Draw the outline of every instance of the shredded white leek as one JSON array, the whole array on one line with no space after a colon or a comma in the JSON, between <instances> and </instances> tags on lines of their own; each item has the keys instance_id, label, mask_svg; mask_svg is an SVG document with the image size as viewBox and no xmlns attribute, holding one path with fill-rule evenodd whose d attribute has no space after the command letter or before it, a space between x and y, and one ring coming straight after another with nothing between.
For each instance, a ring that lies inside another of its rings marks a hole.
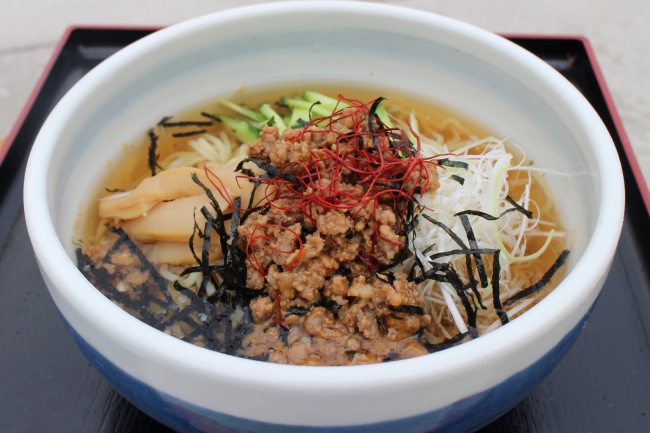
<instances>
[{"instance_id":1,"label":"shredded white leek","mask_svg":"<svg viewBox=\"0 0 650 433\"><path fill-rule=\"evenodd\" d=\"M523 193L513 198L524 208L533 212L533 219L520 212L511 212L496 221L489 221L478 216L468 215L479 248L500 249L501 283L500 292L503 300L525 287L530 281L511 272L511 264L535 260L546 251L555 235L554 223L540 220L540 206L531 199L532 167L514 164L514 157L507 149L504 140L493 137L469 140L450 153L448 144L435 139L420 136L422 156L433 156L446 152L444 158L469 164L467 168L447 167L438 170L440 187L434 194L426 193L419 201L426 208L423 212L450 228L463 242L468 243L466 233L461 221L455 214L465 210L474 210L497 216L514 206L505 199L510 193L508 174L515 171L528 171L523 179L517 179L518 190L523 189ZM459 296L450 284L425 280L419 287L434 320L442 330L441 318L446 313L461 333L467 332L468 328ZM430 268L428 255L450 251L460 248L444 230L423 218L419 218L414 240L410 248L426 268ZM445 263L452 263L463 279L467 279L463 256L457 255L436 260ZM457 120L448 119L437 126L442 129L453 126L453 141L460 142L460 134L467 132ZM477 326L479 333L489 332L502 324L492 315ZM525 254L529 239L546 236L545 244L533 253ZM492 307L492 286L482 289L484 305ZM513 316L530 306L532 300L521 303L509 311L509 316ZM415 133L419 133L417 120L413 113L408 121ZM542 223L551 230L542 230L538 228ZM557 236L565 236L563 232L558 232ZM458 177L465 179L462 185Z\"/></svg>"}]
</instances>

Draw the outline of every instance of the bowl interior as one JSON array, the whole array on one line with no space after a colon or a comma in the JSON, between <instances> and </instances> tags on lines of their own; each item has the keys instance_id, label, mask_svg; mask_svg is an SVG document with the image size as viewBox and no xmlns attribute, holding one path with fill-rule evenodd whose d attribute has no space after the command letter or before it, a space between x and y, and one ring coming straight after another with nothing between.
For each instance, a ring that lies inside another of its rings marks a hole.
<instances>
[{"instance_id":1,"label":"bowl interior","mask_svg":"<svg viewBox=\"0 0 650 433\"><path fill-rule=\"evenodd\" d=\"M296 17L275 15L271 20L257 20L249 17L246 23L229 22L213 25L197 20L195 30L167 44L156 46L140 56L124 56L121 66L88 94L80 96L83 100L63 135L48 173L52 214L58 235L69 254L73 258L73 227L107 169L116 169L110 162L118 159L123 143L131 143L164 116L178 113L189 107L227 97L243 87L254 93L256 88L292 85L297 90L319 82L376 88L378 94L387 89L413 95L446 106L479 122L502 137L510 137L539 167L554 170L545 175L555 191L563 191L556 197L567 224L577 234L572 261L581 255L595 226L599 205L598 169L591 151L577 130L572 130L572 115L553 105L553 88L545 95L540 87L531 87L530 77L521 77L519 64L482 48L471 38L450 39L446 28L433 29L423 23L408 23L380 16L373 18L368 25L335 13Z\"/></svg>"}]
</instances>

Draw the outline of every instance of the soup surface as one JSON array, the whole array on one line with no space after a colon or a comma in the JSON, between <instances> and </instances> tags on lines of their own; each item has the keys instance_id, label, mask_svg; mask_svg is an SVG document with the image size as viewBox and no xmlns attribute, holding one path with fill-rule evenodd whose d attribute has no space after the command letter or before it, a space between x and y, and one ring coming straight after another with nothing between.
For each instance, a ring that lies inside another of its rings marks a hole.
<instances>
[{"instance_id":1,"label":"soup surface","mask_svg":"<svg viewBox=\"0 0 650 433\"><path fill-rule=\"evenodd\" d=\"M531 165L517 147L490 135L484 128L445 109L389 92L384 100L371 90L318 88L319 92L285 89L241 95L164 119L144 133L142 141L126 147L123 158L113 165L87 214L77 255L79 268L104 295L129 313L161 331L201 347L253 359L301 365L350 365L391 361L427 354L476 338L510 322L544 297L558 283L566 256L566 234L554 206L553 196L538 169Z\"/></svg>"}]
</instances>

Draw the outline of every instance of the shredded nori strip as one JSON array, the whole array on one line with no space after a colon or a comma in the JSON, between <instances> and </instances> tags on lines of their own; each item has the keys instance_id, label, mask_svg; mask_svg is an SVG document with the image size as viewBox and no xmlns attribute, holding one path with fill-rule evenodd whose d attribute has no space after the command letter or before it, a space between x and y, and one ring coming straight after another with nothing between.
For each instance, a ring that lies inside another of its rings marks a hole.
<instances>
[{"instance_id":1,"label":"shredded nori strip","mask_svg":"<svg viewBox=\"0 0 650 433\"><path fill-rule=\"evenodd\" d=\"M462 249L468 249L468 248L459 236L443 223L434 219L426 214L422 214L421 216L444 230Z\"/></svg>"},{"instance_id":2,"label":"shredded nori strip","mask_svg":"<svg viewBox=\"0 0 650 433\"><path fill-rule=\"evenodd\" d=\"M240 225L240 215L241 197L236 197L233 201L234 207L231 227L230 238L231 245L226 254L224 271L221 273L224 279L224 284L232 287L236 289L246 288L246 278L247 274L246 259L244 252L237 248L237 243L239 236L238 229ZM237 299L241 302L243 299L240 297Z\"/></svg>"},{"instance_id":3,"label":"shredded nori strip","mask_svg":"<svg viewBox=\"0 0 650 433\"><path fill-rule=\"evenodd\" d=\"M114 188L116 189L105 188L106 191L110 193L125 192L125 190L121 189Z\"/></svg>"},{"instance_id":4,"label":"shredded nori strip","mask_svg":"<svg viewBox=\"0 0 650 433\"><path fill-rule=\"evenodd\" d=\"M236 172L242 170L244 163L251 162L257 165L261 169L267 172L270 177L276 178L278 177L299 186L303 186L302 182L295 176L291 174L282 171L278 168L270 164L265 163L259 159L251 158L245 158L238 164L234 171Z\"/></svg>"},{"instance_id":5,"label":"shredded nori strip","mask_svg":"<svg viewBox=\"0 0 650 433\"><path fill-rule=\"evenodd\" d=\"M308 112L309 120L312 121L312 113L311 115L312 110L315 105L321 105L321 102L319 101L315 101L310 107Z\"/></svg>"},{"instance_id":6,"label":"shredded nori strip","mask_svg":"<svg viewBox=\"0 0 650 433\"><path fill-rule=\"evenodd\" d=\"M500 263L499 258L500 254L500 250L497 249L493 255L493 266L492 281L493 303L495 311L497 314L503 325L507 324L509 321L508 317L501 304L500 295L500 282L499 278L500 270Z\"/></svg>"},{"instance_id":7,"label":"shredded nori strip","mask_svg":"<svg viewBox=\"0 0 650 433\"><path fill-rule=\"evenodd\" d=\"M505 210L500 214L496 217L489 214L481 211L471 210L465 210L454 214L454 216L469 215L476 216L485 219L489 221L495 221L499 219L510 212L517 211L518 209L513 207Z\"/></svg>"},{"instance_id":8,"label":"shredded nori strip","mask_svg":"<svg viewBox=\"0 0 650 433\"><path fill-rule=\"evenodd\" d=\"M491 255L498 250L485 248L483 249L462 249L452 250L444 252L433 254L427 257L431 259L431 260L435 260L441 258L456 255L462 255L487 254Z\"/></svg>"},{"instance_id":9,"label":"shredded nori strip","mask_svg":"<svg viewBox=\"0 0 650 433\"><path fill-rule=\"evenodd\" d=\"M163 117L161 121L158 124L158 126L169 127L177 127L198 126L212 126L213 122L203 121L187 121L169 122L167 121L173 118L171 116L167 117Z\"/></svg>"},{"instance_id":10,"label":"shredded nori strip","mask_svg":"<svg viewBox=\"0 0 650 433\"><path fill-rule=\"evenodd\" d=\"M472 337L471 333L467 332L465 333L460 333L448 339L446 339L440 343L436 344L432 344L427 342L421 341L424 347L431 353L437 352L454 346L461 342L468 337Z\"/></svg>"},{"instance_id":11,"label":"shredded nori strip","mask_svg":"<svg viewBox=\"0 0 650 433\"><path fill-rule=\"evenodd\" d=\"M192 233L189 239L189 248L196 262L200 265L201 261L198 257L195 251L194 246L194 241L196 234L197 236L197 231L199 232L199 236L202 237L204 236L200 233L200 230L196 221L196 209L195 207L193 212L194 218L194 224Z\"/></svg>"},{"instance_id":12,"label":"shredded nori strip","mask_svg":"<svg viewBox=\"0 0 650 433\"><path fill-rule=\"evenodd\" d=\"M461 185L464 185L465 181L465 178L459 176L454 174L453 173L450 177L451 179L456 181L457 182Z\"/></svg>"},{"instance_id":13,"label":"shredded nori strip","mask_svg":"<svg viewBox=\"0 0 650 433\"><path fill-rule=\"evenodd\" d=\"M381 147L379 137L376 136L376 131L374 125L375 120L380 127L380 130L384 126L381 120L376 112L380 104L385 98L380 96L374 101L369 110L367 121L368 121L368 128L372 136L373 143L378 153L381 153Z\"/></svg>"},{"instance_id":14,"label":"shredded nori strip","mask_svg":"<svg viewBox=\"0 0 650 433\"><path fill-rule=\"evenodd\" d=\"M409 305L401 305L397 307L390 305L389 304L388 308L389 310L397 312L418 315L424 315L425 313L422 307Z\"/></svg>"},{"instance_id":15,"label":"shredded nori strip","mask_svg":"<svg viewBox=\"0 0 650 433\"><path fill-rule=\"evenodd\" d=\"M428 264L433 267L427 271L423 271L422 275L419 276L412 279L413 283L419 284L423 282L428 279L441 282L448 282L447 273L450 268L451 268L449 264L445 263L438 263L434 262ZM424 268L418 258L414 256L421 270L425 269Z\"/></svg>"},{"instance_id":16,"label":"shredded nori strip","mask_svg":"<svg viewBox=\"0 0 650 433\"><path fill-rule=\"evenodd\" d=\"M307 313L311 310L307 308L293 307L286 311L285 315L295 315L302 316L307 314Z\"/></svg>"},{"instance_id":17,"label":"shredded nori strip","mask_svg":"<svg viewBox=\"0 0 650 433\"><path fill-rule=\"evenodd\" d=\"M220 238L220 244L222 251L225 254L227 247L228 236L225 230L224 217L220 207L211 190L202 183L198 178L194 172L191 175L192 180L203 189L206 194L211 201L212 206L216 213L216 218L213 219L213 223L212 225ZM207 219L203 209L209 214L204 206L201 211Z\"/></svg>"},{"instance_id":18,"label":"shredded nori strip","mask_svg":"<svg viewBox=\"0 0 650 433\"><path fill-rule=\"evenodd\" d=\"M467 236L469 244L472 249L478 249L478 244L476 240L475 236L467 215L461 214L459 216ZM473 255L479 275L480 280L482 287L487 287L488 283L487 273L486 272L481 255L479 254L475 254ZM478 295L480 301L480 295Z\"/></svg>"},{"instance_id":19,"label":"shredded nori strip","mask_svg":"<svg viewBox=\"0 0 650 433\"><path fill-rule=\"evenodd\" d=\"M520 212L526 216L531 219L533 218L533 213L517 203L516 201L509 196L506 196L506 200L510 203Z\"/></svg>"},{"instance_id":20,"label":"shredded nori strip","mask_svg":"<svg viewBox=\"0 0 650 433\"><path fill-rule=\"evenodd\" d=\"M180 292L185 291L189 291L190 289L183 287L178 281L174 281L173 284L174 289Z\"/></svg>"},{"instance_id":21,"label":"shredded nori strip","mask_svg":"<svg viewBox=\"0 0 650 433\"><path fill-rule=\"evenodd\" d=\"M159 330L165 329L159 325L148 309L150 303L160 306L160 301L149 294L147 290L142 290L141 301L136 301L130 298L128 294L120 292L113 287L112 280L113 278L104 267L96 268L90 258L82 252L81 248L76 249L77 264L78 268L86 278L90 282L105 296L111 300L124 306L124 308L130 309L139 314L144 321Z\"/></svg>"},{"instance_id":22,"label":"shredded nori strip","mask_svg":"<svg viewBox=\"0 0 650 433\"><path fill-rule=\"evenodd\" d=\"M399 359L399 355L398 353L394 351L390 351L384 359L383 357L382 363L394 361Z\"/></svg>"},{"instance_id":23,"label":"shredded nori strip","mask_svg":"<svg viewBox=\"0 0 650 433\"><path fill-rule=\"evenodd\" d=\"M468 320L468 324L470 329L469 331L472 335L476 334L477 310L473 309L469 302L462 283L461 279L453 268L449 267L447 271L447 282L453 286L461 300L461 302L465 308Z\"/></svg>"},{"instance_id":24,"label":"shredded nori strip","mask_svg":"<svg viewBox=\"0 0 650 433\"><path fill-rule=\"evenodd\" d=\"M552 277L565 262L571 250L564 250L549 269L538 282L529 287L522 290L504 302L504 306L509 306L516 302L541 290L545 285L549 283Z\"/></svg>"},{"instance_id":25,"label":"shredded nori strip","mask_svg":"<svg viewBox=\"0 0 650 433\"><path fill-rule=\"evenodd\" d=\"M378 279L388 284L392 284L397 280L392 272L387 271L387 272L382 273L378 273L374 276ZM386 280L385 280L379 276L386 276Z\"/></svg>"},{"instance_id":26,"label":"shredded nori strip","mask_svg":"<svg viewBox=\"0 0 650 433\"><path fill-rule=\"evenodd\" d=\"M148 135L150 140L150 144L148 150L148 166L151 172L152 177L156 175L156 168L163 170L158 164L159 155L156 153L157 147L157 141L159 137L155 134L153 128L148 131Z\"/></svg>"},{"instance_id":27,"label":"shredded nori strip","mask_svg":"<svg viewBox=\"0 0 650 433\"><path fill-rule=\"evenodd\" d=\"M223 122L222 121L218 116L208 113L204 112L200 112L201 116L212 119L213 120L219 123Z\"/></svg>"},{"instance_id":28,"label":"shredded nori strip","mask_svg":"<svg viewBox=\"0 0 650 433\"><path fill-rule=\"evenodd\" d=\"M185 132L173 133L172 136L176 138L187 137L197 135L201 135L207 132L205 129L199 129L201 130L197 130Z\"/></svg>"},{"instance_id":29,"label":"shredded nori strip","mask_svg":"<svg viewBox=\"0 0 650 433\"><path fill-rule=\"evenodd\" d=\"M351 273L351 270L348 268L340 267L333 273L336 275L340 275L346 277Z\"/></svg>"},{"instance_id":30,"label":"shredded nori strip","mask_svg":"<svg viewBox=\"0 0 650 433\"><path fill-rule=\"evenodd\" d=\"M118 234L123 241L127 246L138 258L145 269L149 271L151 277L158 287L165 298L165 300L169 302L167 285L168 284L167 280L162 277L156 269L132 240L121 227L110 227L109 230L114 233Z\"/></svg>"},{"instance_id":31,"label":"shredded nori strip","mask_svg":"<svg viewBox=\"0 0 650 433\"><path fill-rule=\"evenodd\" d=\"M374 101L369 110L368 117L368 129L372 135L376 132L374 125L375 120L380 126L384 125L376 114L376 111L383 100L387 99L381 96ZM377 141L375 136L372 141ZM377 150L380 151L379 147ZM377 146L377 143L374 144Z\"/></svg>"},{"instance_id":32,"label":"shredded nori strip","mask_svg":"<svg viewBox=\"0 0 650 433\"><path fill-rule=\"evenodd\" d=\"M213 224L213 219L211 215L204 206L201 210L202 213L206 219L203 242L201 260L201 270L203 277L198 293L198 297L202 297L206 294L207 286L210 281L211 274L209 268L209 259L211 235L211 228Z\"/></svg>"},{"instance_id":33,"label":"shredded nori strip","mask_svg":"<svg viewBox=\"0 0 650 433\"><path fill-rule=\"evenodd\" d=\"M444 159L435 160L439 165L449 167L462 168L466 169L469 168L469 164L461 161L457 161L449 160L448 158L444 158Z\"/></svg>"}]
</instances>

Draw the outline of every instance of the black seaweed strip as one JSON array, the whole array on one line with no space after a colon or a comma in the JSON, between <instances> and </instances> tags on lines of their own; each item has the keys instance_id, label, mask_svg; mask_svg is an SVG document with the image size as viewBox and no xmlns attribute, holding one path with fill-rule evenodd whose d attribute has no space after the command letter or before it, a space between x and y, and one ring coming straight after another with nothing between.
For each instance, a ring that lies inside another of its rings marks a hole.
<instances>
[{"instance_id":1,"label":"black seaweed strip","mask_svg":"<svg viewBox=\"0 0 650 433\"><path fill-rule=\"evenodd\" d=\"M102 267L96 269L91 259L78 248L76 253L78 268L81 272L99 291L110 299L121 303L128 307L138 311L140 310L141 306L137 304L127 295L117 291L111 283L111 275Z\"/></svg>"},{"instance_id":2,"label":"black seaweed strip","mask_svg":"<svg viewBox=\"0 0 650 433\"><path fill-rule=\"evenodd\" d=\"M469 282L469 286L472 291L477 297L480 305L485 311L486 307L482 304L482 299L478 291L477 284L474 274L474 270L472 264L471 256L469 254L465 254L465 259L468 276Z\"/></svg>"},{"instance_id":3,"label":"black seaweed strip","mask_svg":"<svg viewBox=\"0 0 650 433\"><path fill-rule=\"evenodd\" d=\"M506 196L506 200L514 206L517 210L531 219L533 218L533 213L517 203L514 199L509 196Z\"/></svg>"},{"instance_id":4,"label":"black seaweed strip","mask_svg":"<svg viewBox=\"0 0 650 433\"><path fill-rule=\"evenodd\" d=\"M225 253L227 250L227 244L228 236L225 230L224 217L220 207L211 190L202 183L193 172L191 175L193 181L202 188L208 197L211 201L213 207L216 213L216 219L213 219L213 226L215 230L220 238L220 244L223 252ZM204 213L204 215L207 220L207 216ZM201 210L203 214L203 209L201 209Z\"/></svg>"},{"instance_id":5,"label":"black seaweed strip","mask_svg":"<svg viewBox=\"0 0 650 433\"><path fill-rule=\"evenodd\" d=\"M382 152L381 148L380 139L375 134L374 121L376 121L380 127L380 129L384 129L384 125L381 120L376 114L376 111L380 104L385 98L380 96L373 103L369 111L368 116L368 128L372 135L373 144L377 152L380 153Z\"/></svg>"},{"instance_id":6,"label":"black seaweed strip","mask_svg":"<svg viewBox=\"0 0 650 433\"><path fill-rule=\"evenodd\" d=\"M213 220L212 215L208 212L206 207L204 206L201 210L206 219L204 235L204 240L202 248L201 267L203 278L197 296L202 297L206 294L207 286L210 281L209 259L211 235L211 228L213 224Z\"/></svg>"},{"instance_id":7,"label":"black seaweed strip","mask_svg":"<svg viewBox=\"0 0 650 433\"><path fill-rule=\"evenodd\" d=\"M120 234L115 242L109 251L106 255L103 260L104 263L110 263L111 261L112 256L117 252L124 242L125 237L121 234Z\"/></svg>"},{"instance_id":8,"label":"black seaweed strip","mask_svg":"<svg viewBox=\"0 0 650 433\"><path fill-rule=\"evenodd\" d=\"M500 261L499 263L500 250L497 249L493 254L493 269L492 280L493 302L495 311L497 314L503 325L507 324L509 321L508 317L506 313L503 309L500 298L500 283L499 279L500 269Z\"/></svg>"},{"instance_id":9,"label":"black seaweed strip","mask_svg":"<svg viewBox=\"0 0 650 433\"><path fill-rule=\"evenodd\" d=\"M425 255L429 253L436 245L435 243L430 245L422 251L422 254Z\"/></svg>"},{"instance_id":10,"label":"black seaweed strip","mask_svg":"<svg viewBox=\"0 0 650 433\"><path fill-rule=\"evenodd\" d=\"M376 111L382 101L387 99L381 96L374 101L369 110L368 117L367 122L368 120L368 129L372 135L376 132L373 122L375 120L381 125L382 125L381 121L377 115L376 116ZM377 142L377 137L373 137L373 141L374 141L378 151L380 151Z\"/></svg>"},{"instance_id":11,"label":"black seaweed strip","mask_svg":"<svg viewBox=\"0 0 650 433\"><path fill-rule=\"evenodd\" d=\"M248 218L250 215L258 211L261 213L261 209L266 208L270 208L270 206L266 205L268 206L260 206L253 208L249 208L240 219L240 225L244 224L244 223Z\"/></svg>"},{"instance_id":12,"label":"black seaweed strip","mask_svg":"<svg viewBox=\"0 0 650 433\"><path fill-rule=\"evenodd\" d=\"M429 221L434 224L441 228L464 250L468 250L468 248L459 236L454 233L451 229L441 222L434 219L428 215L423 213L422 216ZM479 293L474 275L471 257L468 255L466 255L466 264L470 287L472 291L477 297L482 308L485 309L485 307L482 302L482 299ZM436 281L442 281L440 278ZM478 249L473 246L472 247L474 249ZM480 254L478 257L480 258ZM478 262L477 267L478 269ZM487 276L486 279L487 282Z\"/></svg>"},{"instance_id":13,"label":"black seaweed strip","mask_svg":"<svg viewBox=\"0 0 650 433\"><path fill-rule=\"evenodd\" d=\"M194 224L192 233L189 239L189 248L196 262L200 265L201 261L196 254L194 247L194 241L196 234L197 230L199 229L196 220L196 209L195 207L193 212L194 218Z\"/></svg>"},{"instance_id":14,"label":"black seaweed strip","mask_svg":"<svg viewBox=\"0 0 650 433\"><path fill-rule=\"evenodd\" d=\"M234 207L230 236L231 244L226 256L225 267L229 274L234 274L234 279L237 284L245 286L246 276L246 265L240 258L238 253L237 242L239 235L238 229L240 224L240 214L241 198L237 197L233 199Z\"/></svg>"},{"instance_id":15,"label":"black seaweed strip","mask_svg":"<svg viewBox=\"0 0 650 433\"><path fill-rule=\"evenodd\" d=\"M198 126L212 126L213 122L201 121L189 121L167 122L173 117L164 117L158 124L159 126L168 127L177 127Z\"/></svg>"},{"instance_id":16,"label":"black seaweed strip","mask_svg":"<svg viewBox=\"0 0 650 433\"><path fill-rule=\"evenodd\" d=\"M185 291L189 291L190 289L183 287L178 281L174 281L173 284L174 289L180 292Z\"/></svg>"},{"instance_id":17,"label":"black seaweed strip","mask_svg":"<svg viewBox=\"0 0 650 433\"><path fill-rule=\"evenodd\" d=\"M422 275L415 277L412 281L417 284L421 283L428 279L441 282L448 282L447 272L451 268L449 264L443 263L429 263L433 268L422 272ZM443 271L443 274L438 273Z\"/></svg>"},{"instance_id":18,"label":"black seaweed strip","mask_svg":"<svg viewBox=\"0 0 650 433\"><path fill-rule=\"evenodd\" d=\"M393 273L388 271L387 271L383 273L378 273L374 276L378 279L388 284L392 284L394 283L396 279ZM386 280L385 280L379 276L386 276Z\"/></svg>"},{"instance_id":19,"label":"black seaweed strip","mask_svg":"<svg viewBox=\"0 0 650 433\"><path fill-rule=\"evenodd\" d=\"M201 116L212 119L213 120L219 123L223 122L222 121L218 116L204 112L200 112Z\"/></svg>"},{"instance_id":20,"label":"black seaweed strip","mask_svg":"<svg viewBox=\"0 0 650 433\"><path fill-rule=\"evenodd\" d=\"M151 172L151 177L155 176L156 172L156 168L162 169L158 164L159 155L156 154L158 136L155 134L153 129L148 130L148 135L150 140L150 144L148 150L148 166Z\"/></svg>"},{"instance_id":21,"label":"black seaweed strip","mask_svg":"<svg viewBox=\"0 0 650 433\"><path fill-rule=\"evenodd\" d=\"M225 226L223 222L223 217L220 221L214 219L206 207L205 206L201 208L201 212L207 220L209 219L211 223L211 227L213 227L217 233L219 237L221 250L224 256L228 253L228 235L225 231ZM217 215L222 217L219 208L219 212L217 212ZM204 239L207 235L207 233L204 233ZM208 226L208 232L210 229Z\"/></svg>"},{"instance_id":22,"label":"black seaweed strip","mask_svg":"<svg viewBox=\"0 0 650 433\"><path fill-rule=\"evenodd\" d=\"M95 268L92 260L78 249L76 252L78 261L78 268L82 273L100 292L110 300L121 304L126 308L132 309L140 314L144 322L158 329L163 330L156 325L156 321L148 310L148 302L152 302L157 305L163 307L155 301L160 301L145 293L141 296L143 301L136 301L130 298L127 294L117 291L111 282L111 277L104 268Z\"/></svg>"},{"instance_id":23,"label":"black seaweed strip","mask_svg":"<svg viewBox=\"0 0 650 433\"><path fill-rule=\"evenodd\" d=\"M571 250L564 250L549 269L538 282L531 286L522 290L504 302L504 306L508 306L520 300L537 292L547 284L548 284L552 277L565 262Z\"/></svg>"},{"instance_id":24,"label":"black seaweed strip","mask_svg":"<svg viewBox=\"0 0 650 433\"><path fill-rule=\"evenodd\" d=\"M239 171L243 174L252 178L255 178L255 174L254 173L251 169L243 168ZM255 183L255 180L253 179L249 179L249 182L254 183Z\"/></svg>"},{"instance_id":25,"label":"black seaweed strip","mask_svg":"<svg viewBox=\"0 0 650 433\"><path fill-rule=\"evenodd\" d=\"M420 315L424 315L425 314L424 310L420 307L418 306L406 305L402 305L395 307L389 304L388 309L392 311L410 314Z\"/></svg>"},{"instance_id":26,"label":"black seaweed strip","mask_svg":"<svg viewBox=\"0 0 650 433\"><path fill-rule=\"evenodd\" d=\"M439 165L449 167L463 168L465 169L469 168L469 164L465 163L465 162L449 160L447 157L443 159L436 160L436 161Z\"/></svg>"},{"instance_id":27,"label":"black seaweed strip","mask_svg":"<svg viewBox=\"0 0 650 433\"><path fill-rule=\"evenodd\" d=\"M462 255L485 254L494 254L495 249L490 249L484 248L486 249L462 249L452 250L440 253L433 254L427 257L431 259L431 260L435 260L439 258L451 256L456 255Z\"/></svg>"},{"instance_id":28,"label":"black seaweed strip","mask_svg":"<svg viewBox=\"0 0 650 433\"><path fill-rule=\"evenodd\" d=\"M335 275L340 275L346 277L351 273L351 270L349 268L345 268L341 267L335 271Z\"/></svg>"},{"instance_id":29,"label":"black seaweed strip","mask_svg":"<svg viewBox=\"0 0 650 433\"><path fill-rule=\"evenodd\" d=\"M464 287L460 278L454 269L450 267L447 272L447 279L450 284L454 287L466 311L468 319L468 324L470 328L475 331L470 330L470 332L475 332L477 316L476 311L472 307L464 290Z\"/></svg>"},{"instance_id":30,"label":"black seaweed strip","mask_svg":"<svg viewBox=\"0 0 650 433\"><path fill-rule=\"evenodd\" d=\"M463 226L467 235L468 240L469 244L472 249L478 249L478 245L470 223L468 216L463 214L459 216ZM479 254L475 254L473 255L479 275L480 280L482 287L487 287L488 283L487 273L486 272L481 255Z\"/></svg>"},{"instance_id":31,"label":"black seaweed strip","mask_svg":"<svg viewBox=\"0 0 650 433\"><path fill-rule=\"evenodd\" d=\"M438 221L426 214L421 214L422 218L423 217L432 223L438 226L444 230L460 247L464 249L468 249L468 248L459 236L454 233L451 229L441 222Z\"/></svg>"},{"instance_id":32,"label":"black seaweed strip","mask_svg":"<svg viewBox=\"0 0 650 433\"><path fill-rule=\"evenodd\" d=\"M487 213L481 211L471 210L467 210L456 213L454 216L469 215L477 216L481 218L485 219L489 221L494 221L499 219L510 212L517 211L518 209L513 207L505 210L497 218Z\"/></svg>"},{"instance_id":33,"label":"black seaweed strip","mask_svg":"<svg viewBox=\"0 0 650 433\"><path fill-rule=\"evenodd\" d=\"M454 174L453 174L449 177L453 180L457 181L459 184L464 185L465 181L465 179L464 178Z\"/></svg>"},{"instance_id":34,"label":"black seaweed strip","mask_svg":"<svg viewBox=\"0 0 650 433\"><path fill-rule=\"evenodd\" d=\"M169 302L167 285L167 281L159 274L155 267L151 264L143 253L124 231L121 227L110 227L109 230L122 236L124 236L124 242L129 248L138 258L144 267L149 271L151 276L165 298L166 302Z\"/></svg>"},{"instance_id":35,"label":"black seaweed strip","mask_svg":"<svg viewBox=\"0 0 650 433\"><path fill-rule=\"evenodd\" d=\"M172 136L176 138L186 137L203 134L207 132L204 128L200 130L189 131L187 132L173 133Z\"/></svg>"},{"instance_id":36,"label":"black seaweed strip","mask_svg":"<svg viewBox=\"0 0 650 433\"><path fill-rule=\"evenodd\" d=\"M300 316L305 315L310 311L309 309L297 307L294 307L286 311L285 315L296 315Z\"/></svg>"},{"instance_id":37,"label":"black seaweed strip","mask_svg":"<svg viewBox=\"0 0 650 433\"><path fill-rule=\"evenodd\" d=\"M252 209L256 192L259 187L262 183L261 179L265 179L268 178L268 174L264 174L258 178L254 181L254 185L250 195L249 202L247 207L249 210ZM251 170L243 168L240 168L240 171L245 174L246 174L246 170L250 172L250 176L254 176L254 175Z\"/></svg>"},{"instance_id":38,"label":"black seaweed strip","mask_svg":"<svg viewBox=\"0 0 650 433\"><path fill-rule=\"evenodd\" d=\"M311 115L312 110L315 105L321 105L321 102L319 101L315 101L310 107L308 113L310 123L312 120L312 113Z\"/></svg>"},{"instance_id":39,"label":"black seaweed strip","mask_svg":"<svg viewBox=\"0 0 650 433\"><path fill-rule=\"evenodd\" d=\"M125 192L125 190L114 188L116 189L105 188L106 191L110 193Z\"/></svg>"},{"instance_id":40,"label":"black seaweed strip","mask_svg":"<svg viewBox=\"0 0 650 433\"><path fill-rule=\"evenodd\" d=\"M407 281L413 281L414 277L415 270L417 265L418 264L414 263L409 271L407 275Z\"/></svg>"},{"instance_id":41,"label":"black seaweed strip","mask_svg":"<svg viewBox=\"0 0 650 433\"><path fill-rule=\"evenodd\" d=\"M446 339L440 343L436 344L426 343L428 342L422 342L423 346L431 353L437 352L454 346L460 342L467 337L473 337L469 332L465 333L460 333L448 339Z\"/></svg>"},{"instance_id":42,"label":"black seaweed strip","mask_svg":"<svg viewBox=\"0 0 650 433\"><path fill-rule=\"evenodd\" d=\"M251 162L257 165L261 169L267 172L270 177L278 177L299 186L303 186L302 182L295 176L285 172L281 172L280 169L270 164L267 164L258 159L252 158L245 158L236 167L235 171L238 171L242 169L244 163Z\"/></svg>"}]
</instances>

